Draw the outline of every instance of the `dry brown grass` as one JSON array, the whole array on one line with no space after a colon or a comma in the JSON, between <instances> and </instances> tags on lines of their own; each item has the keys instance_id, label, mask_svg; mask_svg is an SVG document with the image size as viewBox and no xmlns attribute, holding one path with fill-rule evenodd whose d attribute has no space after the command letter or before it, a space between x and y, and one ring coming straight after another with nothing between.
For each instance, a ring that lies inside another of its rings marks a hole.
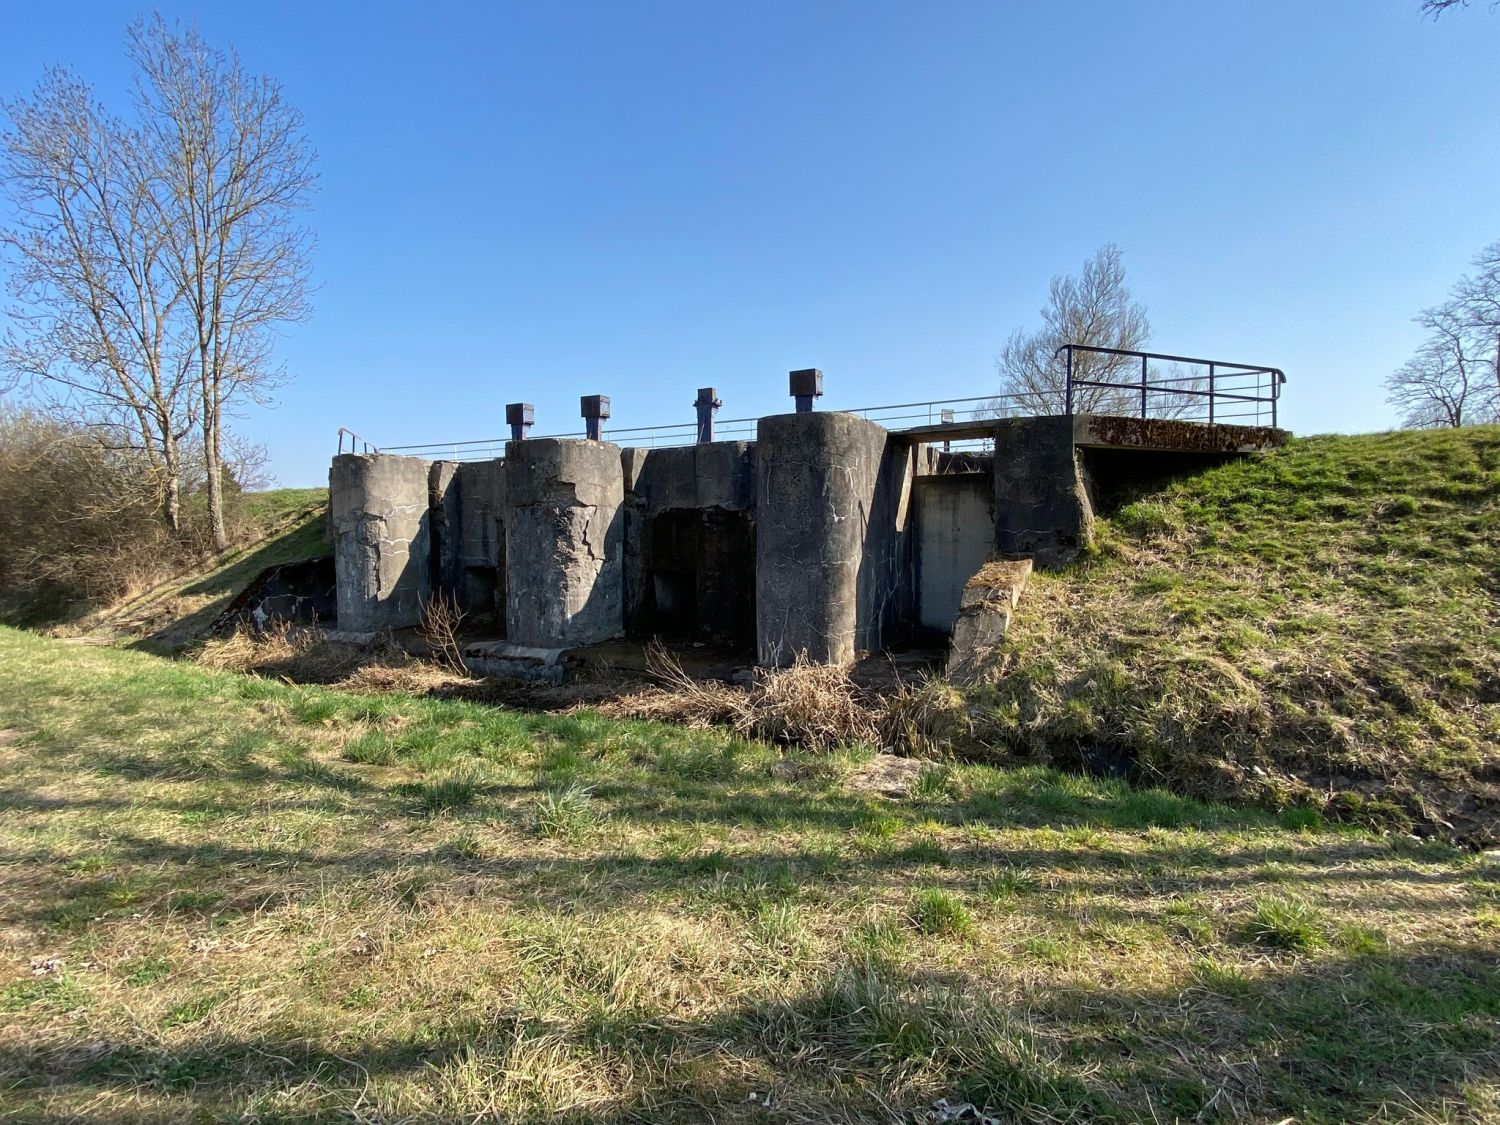
<instances>
[{"instance_id":1,"label":"dry brown grass","mask_svg":"<svg viewBox=\"0 0 1500 1125\"><path fill-rule=\"evenodd\" d=\"M442 663L416 658L391 645L367 649L327 640L320 630L282 624L257 633L243 627L228 636L207 639L195 652L195 661L209 668L266 676L298 683L329 685L352 691L402 691L417 694L429 693L471 679Z\"/></svg>"},{"instance_id":2,"label":"dry brown grass","mask_svg":"<svg viewBox=\"0 0 1500 1125\"><path fill-rule=\"evenodd\" d=\"M654 643L648 651L648 665L657 685L644 691L627 694L593 708L609 717L671 721L698 728L723 725L743 736L822 752L848 744L875 742L880 734L877 714L843 667L814 664L801 653L789 668L755 670L751 683L744 687L691 677L663 646Z\"/></svg>"},{"instance_id":3,"label":"dry brown grass","mask_svg":"<svg viewBox=\"0 0 1500 1125\"><path fill-rule=\"evenodd\" d=\"M741 686L692 677L663 645L653 644L648 651L648 666L657 685L595 706L594 710L611 717L668 720L697 728L716 726L728 727L739 735L820 752L847 745L880 743L883 734L884 700L860 689L845 667L814 664L802 653L789 668L755 670L750 684Z\"/></svg>"}]
</instances>

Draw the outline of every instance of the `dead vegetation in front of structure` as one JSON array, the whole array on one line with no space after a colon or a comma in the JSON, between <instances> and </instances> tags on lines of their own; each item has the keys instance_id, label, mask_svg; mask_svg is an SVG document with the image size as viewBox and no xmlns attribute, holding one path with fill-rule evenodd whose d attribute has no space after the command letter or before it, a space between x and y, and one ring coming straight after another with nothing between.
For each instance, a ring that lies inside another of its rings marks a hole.
<instances>
[{"instance_id":1,"label":"dead vegetation in front of structure","mask_svg":"<svg viewBox=\"0 0 1500 1125\"><path fill-rule=\"evenodd\" d=\"M386 690L494 702L559 712L591 711L609 718L666 721L697 729L724 727L741 736L821 753L856 744L916 755L946 757L969 746L973 726L964 697L938 677L894 681L894 686L877 691L860 685L847 668L816 664L801 656L786 669L754 669L743 685L692 676L666 647L654 642L647 649L648 678L603 668L585 669L569 685L557 686L483 680L469 674L453 656L457 651L456 632L423 630L431 655L417 656L390 642L362 648L330 640L321 630L280 625L258 632L243 627L227 637L206 639L195 651L196 661L208 667L354 691Z\"/></svg>"}]
</instances>

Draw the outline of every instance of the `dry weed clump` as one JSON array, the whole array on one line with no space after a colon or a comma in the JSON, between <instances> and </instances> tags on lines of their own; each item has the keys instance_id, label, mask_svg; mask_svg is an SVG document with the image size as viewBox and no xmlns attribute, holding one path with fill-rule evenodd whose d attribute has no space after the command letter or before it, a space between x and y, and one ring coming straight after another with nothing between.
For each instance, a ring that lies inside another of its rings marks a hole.
<instances>
[{"instance_id":1,"label":"dry weed clump","mask_svg":"<svg viewBox=\"0 0 1500 1125\"><path fill-rule=\"evenodd\" d=\"M457 597L453 594L441 593L429 598L422 608L419 633L429 647L431 658L455 674L467 675L467 670L462 657L459 633L466 615L461 608Z\"/></svg>"},{"instance_id":2,"label":"dry weed clump","mask_svg":"<svg viewBox=\"0 0 1500 1125\"><path fill-rule=\"evenodd\" d=\"M845 744L876 741L882 732L879 712L850 677L847 668L814 664L802 653L789 668L756 670L750 684L741 686L693 678L664 647L655 643L647 650L648 667L658 686L614 699L593 708L606 716L670 721L691 727L728 726L741 736L823 751Z\"/></svg>"},{"instance_id":3,"label":"dry weed clump","mask_svg":"<svg viewBox=\"0 0 1500 1125\"><path fill-rule=\"evenodd\" d=\"M941 677L929 676L915 681L903 681L891 692L878 699L877 716L881 742L913 757L947 757L959 752L972 753L980 732L969 702L957 687Z\"/></svg>"},{"instance_id":4,"label":"dry weed clump","mask_svg":"<svg viewBox=\"0 0 1500 1125\"><path fill-rule=\"evenodd\" d=\"M799 653L791 667L758 671L748 693L748 710L737 725L739 734L820 751L829 750L843 744L874 742L881 731L877 715L842 666L813 664L804 653Z\"/></svg>"},{"instance_id":5,"label":"dry weed clump","mask_svg":"<svg viewBox=\"0 0 1500 1125\"><path fill-rule=\"evenodd\" d=\"M375 651L327 640L319 630L279 624L258 633L244 627L227 636L206 640L195 654L196 662L211 668L287 679L299 683L335 685L350 690L427 692L455 680L456 674L447 667L414 658L394 647Z\"/></svg>"}]
</instances>

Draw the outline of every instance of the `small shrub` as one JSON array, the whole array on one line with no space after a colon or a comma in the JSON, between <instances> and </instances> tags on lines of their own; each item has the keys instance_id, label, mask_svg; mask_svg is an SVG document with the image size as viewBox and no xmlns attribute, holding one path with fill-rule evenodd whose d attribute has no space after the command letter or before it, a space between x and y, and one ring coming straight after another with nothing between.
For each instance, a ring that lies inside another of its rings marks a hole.
<instances>
[{"instance_id":1,"label":"small shrub","mask_svg":"<svg viewBox=\"0 0 1500 1125\"><path fill-rule=\"evenodd\" d=\"M549 790L537 802L535 813L535 828L540 835L551 838L580 839L599 826L599 815L594 805L590 788L574 783L566 786Z\"/></svg>"},{"instance_id":2,"label":"small shrub","mask_svg":"<svg viewBox=\"0 0 1500 1125\"><path fill-rule=\"evenodd\" d=\"M482 780L471 768L460 768L439 777L402 786L400 791L411 800L414 812L423 815L435 815L465 807L473 803L482 790Z\"/></svg>"},{"instance_id":3,"label":"small shrub","mask_svg":"<svg viewBox=\"0 0 1500 1125\"><path fill-rule=\"evenodd\" d=\"M358 764L387 766L395 764L397 760L397 751L390 737L380 732L370 732L352 740L345 744L341 751L341 756L344 760Z\"/></svg>"},{"instance_id":4,"label":"small shrub","mask_svg":"<svg viewBox=\"0 0 1500 1125\"><path fill-rule=\"evenodd\" d=\"M913 895L908 913L912 925L921 932L931 935L947 934L960 935L968 933L973 927L972 916L960 897L949 891L939 888L928 888L917 892Z\"/></svg>"},{"instance_id":5,"label":"small shrub","mask_svg":"<svg viewBox=\"0 0 1500 1125\"><path fill-rule=\"evenodd\" d=\"M1000 900L1016 897L1034 892L1038 886L1038 880L1034 874L1022 868L1007 867L988 880L983 887L984 894L991 899Z\"/></svg>"},{"instance_id":6,"label":"small shrub","mask_svg":"<svg viewBox=\"0 0 1500 1125\"><path fill-rule=\"evenodd\" d=\"M1322 913L1314 906L1301 900L1289 898L1261 899L1256 905L1246 926L1247 935L1254 943L1271 948L1294 952L1306 952L1327 946L1326 929Z\"/></svg>"}]
</instances>

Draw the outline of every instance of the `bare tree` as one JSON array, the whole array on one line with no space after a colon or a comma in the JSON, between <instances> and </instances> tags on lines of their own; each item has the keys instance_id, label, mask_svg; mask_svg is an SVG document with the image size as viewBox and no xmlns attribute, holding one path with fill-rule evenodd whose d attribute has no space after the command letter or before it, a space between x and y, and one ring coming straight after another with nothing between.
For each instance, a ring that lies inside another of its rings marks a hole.
<instances>
[{"instance_id":1,"label":"bare tree","mask_svg":"<svg viewBox=\"0 0 1500 1125\"><path fill-rule=\"evenodd\" d=\"M1435 19L1450 9L1469 7L1469 0L1422 0L1420 10L1423 15L1430 15ZM1500 5L1500 3L1491 3L1491 10Z\"/></svg>"},{"instance_id":2,"label":"bare tree","mask_svg":"<svg viewBox=\"0 0 1500 1125\"><path fill-rule=\"evenodd\" d=\"M1485 248L1474 260L1475 272L1462 278L1455 287L1452 298L1460 316L1475 338L1485 337L1493 350L1494 362L1492 368L1495 394L1500 397L1500 241Z\"/></svg>"},{"instance_id":3,"label":"bare tree","mask_svg":"<svg viewBox=\"0 0 1500 1125\"><path fill-rule=\"evenodd\" d=\"M1474 271L1461 277L1445 302L1421 313L1415 321L1429 332L1415 356L1386 379L1387 401L1403 413L1403 425L1411 427L1456 426L1500 420L1500 242L1484 248L1473 261Z\"/></svg>"},{"instance_id":4,"label":"bare tree","mask_svg":"<svg viewBox=\"0 0 1500 1125\"><path fill-rule=\"evenodd\" d=\"M106 112L86 85L63 69L48 72L31 98L4 104L10 127L0 137L0 178L14 202L15 220L0 232L0 244L14 264L7 283L16 304L10 315L15 325L0 344L0 365L25 380L56 413L94 425L109 443L141 451L152 471L165 521L174 532L181 530L180 442L195 422L194 402L175 316L184 293L169 265L170 233L163 216L163 185L140 134Z\"/></svg>"},{"instance_id":5,"label":"bare tree","mask_svg":"<svg viewBox=\"0 0 1500 1125\"><path fill-rule=\"evenodd\" d=\"M1016 330L1005 344L997 360L1003 395L993 403L996 413L1059 414L1066 411L1067 364L1055 351L1067 343L1134 351L1141 350L1150 339L1150 325L1145 308L1134 299L1126 283L1121 250L1112 244L1103 247L1087 260L1078 276L1055 276L1050 283L1048 305L1041 310L1042 326L1034 331ZM1074 358L1074 378L1098 382L1123 382L1133 378L1138 360L1079 352ZM1074 409L1079 412L1114 413L1130 410L1129 392L1081 386L1075 390Z\"/></svg>"},{"instance_id":6,"label":"bare tree","mask_svg":"<svg viewBox=\"0 0 1500 1125\"><path fill-rule=\"evenodd\" d=\"M1465 318L1463 306L1456 300L1423 312L1416 321L1429 330L1429 336L1414 357L1387 378L1387 400L1403 413L1403 425L1415 428L1456 427L1469 423L1495 420L1500 397L1492 377L1495 337Z\"/></svg>"},{"instance_id":7,"label":"bare tree","mask_svg":"<svg viewBox=\"0 0 1500 1125\"><path fill-rule=\"evenodd\" d=\"M177 33L158 16L131 29L131 55L141 70L137 99L146 138L165 182L163 223L170 236L170 256L192 342L210 520L215 549L228 546L223 511L223 417L240 398L264 402L282 374L271 362L275 329L307 315L310 234L295 221L315 185L314 155L304 135L302 115L284 101L279 84L266 77L247 74L236 55L211 48L193 27Z\"/></svg>"}]
</instances>

